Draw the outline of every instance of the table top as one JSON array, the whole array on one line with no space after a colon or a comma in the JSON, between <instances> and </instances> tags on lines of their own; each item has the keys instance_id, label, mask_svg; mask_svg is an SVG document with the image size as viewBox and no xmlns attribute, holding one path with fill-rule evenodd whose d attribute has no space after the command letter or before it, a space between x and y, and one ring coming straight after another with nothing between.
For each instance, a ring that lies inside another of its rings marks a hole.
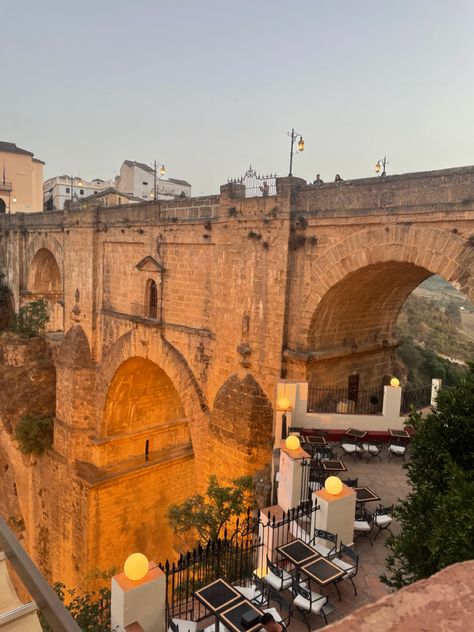
<instances>
[{"instance_id":1,"label":"table top","mask_svg":"<svg viewBox=\"0 0 474 632\"><path fill-rule=\"evenodd\" d=\"M313 558L319 555L313 548L300 539L296 539L296 540L276 548L276 550L297 566L302 565L308 562Z\"/></svg>"},{"instance_id":2,"label":"table top","mask_svg":"<svg viewBox=\"0 0 474 632\"><path fill-rule=\"evenodd\" d=\"M397 437L408 438L410 437L409 433L405 430L389 429L388 431L391 436L393 437Z\"/></svg>"},{"instance_id":3,"label":"table top","mask_svg":"<svg viewBox=\"0 0 474 632\"><path fill-rule=\"evenodd\" d=\"M324 586L338 579L344 575L344 572L336 565L326 558L321 556L316 559L301 567L301 571L311 579L317 582L319 585Z\"/></svg>"},{"instance_id":4,"label":"table top","mask_svg":"<svg viewBox=\"0 0 474 632\"><path fill-rule=\"evenodd\" d=\"M346 435L358 438L362 438L366 436L367 432L368 431L356 430L358 429L349 428L345 433Z\"/></svg>"},{"instance_id":5,"label":"table top","mask_svg":"<svg viewBox=\"0 0 474 632\"><path fill-rule=\"evenodd\" d=\"M358 487L353 489L355 490L357 497L356 502L364 502L377 501L381 499L373 491L366 487Z\"/></svg>"},{"instance_id":6,"label":"table top","mask_svg":"<svg viewBox=\"0 0 474 632\"><path fill-rule=\"evenodd\" d=\"M244 599L239 602L222 611L217 614L218 617L229 631L234 632L253 632L262 629L261 623L257 623L249 628L245 628L242 624L242 615L249 611L254 612L256 616L260 616L264 613L248 600Z\"/></svg>"},{"instance_id":7,"label":"table top","mask_svg":"<svg viewBox=\"0 0 474 632\"><path fill-rule=\"evenodd\" d=\"M317 445L322 446L327 445L327 441L325 437L317 436L312 436L310 435L305 437L306 442L312 445Z\"/></svg>"},{"instance_id":8,"label":"table top","mask_svg":"<svg viewBox=\"0 0 474 632\"><path fill-rule=\"evenodd\" d=\"M322 470L328 472L332 472L347 471L345 464L340 460L328 460L326 461L321 461L320 465Z\"/></svg>"},{"instance_id":9,"label":"table top","mask_svg":"<svg viewBox=\"0 0 474 632\"><path fill-rule=\"evenodd\" d=\"M225 581L221 579L218 579L213 582L197 590L192 594L207 608L214 613L228 606L237 600L242 599L242 595L229 584Z\"/></svg>"}]
</instances>

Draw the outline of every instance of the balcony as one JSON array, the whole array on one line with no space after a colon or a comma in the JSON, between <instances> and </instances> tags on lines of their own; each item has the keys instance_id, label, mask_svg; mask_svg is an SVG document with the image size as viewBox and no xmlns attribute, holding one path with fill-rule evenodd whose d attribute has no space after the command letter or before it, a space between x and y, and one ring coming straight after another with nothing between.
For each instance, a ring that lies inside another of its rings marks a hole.
<instances>
[{"instance_id":1,"label":"balcony","mask_svg":"<svg viewBox=\"0 0 474 632\"><path fill-rule=\"evenodd\" d=\"M0 192L11 192L12 190L12 183L10 182L0 181Z\"/></svg>"}]
</instances>

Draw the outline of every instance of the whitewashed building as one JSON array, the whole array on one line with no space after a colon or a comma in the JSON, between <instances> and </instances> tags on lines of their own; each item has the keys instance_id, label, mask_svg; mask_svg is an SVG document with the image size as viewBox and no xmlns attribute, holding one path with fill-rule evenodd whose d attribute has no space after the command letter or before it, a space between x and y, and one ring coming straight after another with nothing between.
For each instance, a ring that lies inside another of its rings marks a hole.
<instances>
[{"instance_id":1,"label":"whitewashed building","mask_svg":"<svg viewBox=\"0 0 474 632\"><path fill-rule=\"evenodd\" d=\"M127 193L145 200L155 199L155 172L153 167L140 162L125 160L120 169L120 173L115 182L115 186L117 190ZM167 178L159 177L159 171L156 175L156 199L172 199L176 197L191 197L191 185L187 181L171 178Z\"/></svg>"},{"instance_id":2,"label":"whitewashed building","mask_svg":"<svg viewBox=\"0 0 474 632\"><path fill-rule=\"evenodd\" d=\"M77 202L87 197L98 193L114 185L112 180L107 181L97 178L90 181L87 181L80 178L67 175L63 175L50 178L43 183L43 197L44 209L49 211L58 210L63 210L65 201L68 200L73 202Z\"/></svg>"}]
</instances>

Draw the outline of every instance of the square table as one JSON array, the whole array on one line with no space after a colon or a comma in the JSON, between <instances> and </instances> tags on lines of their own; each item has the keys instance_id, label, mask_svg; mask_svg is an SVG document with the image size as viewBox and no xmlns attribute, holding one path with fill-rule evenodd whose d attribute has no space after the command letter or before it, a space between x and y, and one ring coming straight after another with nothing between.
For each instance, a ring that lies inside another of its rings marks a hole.
<instances>
[{"instance_id":1,"label":"square table","mask_svg":"<svg viewBox=\"0 0 474 632\"><path fill-rule=\"evenodd\" d=\"M373 491L366 487L358 487L353 489L357 495L356 502L359 503L364 503L374 501L378 501L381 499Z\"/></svg>"},{"instance_id":2,"label":"square table","mask_svg":"<svg viewBox=\"0 0 474 632\"><path fill-rule=\"evenodd\" d=\"M217 615L218 619L222 622L229 631L234 632L254 632L263 628L259 622L248 628L244 628L241 621L242 619L242 615L249 611L253 611L256 616L260 616L264 613L260 609L248 600L245 599L232 605L227 609L220 611Z\"/></svg>"},{"instance_id":3,"label":"square table","mask_svg":"<svg viewBox=\"0 0 474 632\"><path fill-rule=\"evenodd\" d=\"M390 436L398 438L410 438L410 437L409 433L405 430L388 429Z\"/></svg>"},{"instance_id":4,"label":"square table","mask_svg":"<svg viewBox=\"0 0 474 632\"><path fill-rule=\"evenodd\" d=\"M315 557L319 555L313 548L300 539L298 539L276 548L276 550L297 567L305 564Z\"/></svg>"},{"instance_id":5,"label":"square table","mask_svg":"<svg viewBox=\"0 0 474 632\"><path fill-rule=\"evenodd\" d=\"M309 435L305 437L307 443L311 445L319 446L323 446L327 445L327 441L325 437Z\"/></svg>"},{"instance_id":6,"label":"square table","mask_svg":"<svg viewBox=\"0 0 474 632\"><path fill-rule=\"evenodd\" d=\"M350 428L346 431L345 435L361 439L367 435L367 431L363 431L351 428Z\"/></svg>"},{"instance_id":7,"label":"square table","mask_svg":"<svg viewBox=\"0 0 474 632\"><path fill-rule=\"evenodd\" d=\"M342 570L335 564L326 558L321 556L316 559L301 567L301 571L307 576L317 582L320 586L324 586L337 580L344 575L344 571Z\"/></svg>"},{"instance_id":8,"label":"square table","mask_svg":"<svg viewBox=\"0 0 474 632\"><path fill-rule=\"evenodd\" d=\"M325 472L336 472L347 471L345 464L340 460L328 460L326 461L321 461L320 464L321 469Z\"/></svg>"},{"instance_id":9,"label":"square table","mask_svg":"<svg viewBox=\"0 0 474 632\"><path fill-rule=\"evenodd\" d=\"M209 610L215 615L218 611L231 605L232 603L242 599L242 594L240 593L225 581L221 579L218 579L213 582L197 590L192 594Z\"/></svg>"}]
</instances>

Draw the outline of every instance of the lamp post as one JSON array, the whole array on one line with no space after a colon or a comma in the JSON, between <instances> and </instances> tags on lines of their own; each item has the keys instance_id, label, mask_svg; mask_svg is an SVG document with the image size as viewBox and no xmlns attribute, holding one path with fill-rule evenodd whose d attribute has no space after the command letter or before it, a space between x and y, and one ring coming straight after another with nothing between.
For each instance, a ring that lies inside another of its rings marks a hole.
<instances>
[{"instance_id":1,"label":"lamp post","mask_svg":"<svg viewBox=\"0 0 474 632\"><path fill-rule=\"evenodd\" d=\"M157 167L159 167L159 171L160 175L164 175L166 173L166 169L163 163L157 162L155 159L154 164L154 180L153 199L156 200L157 198Z\"/></svg>"},{"instance_id":2,"label":"lamp post","mask_svg":"<svg viewBox=\"0 0 474 632\"><path fill-rule=\"evenodd\" d=\"M289 177L293 176L292 172L292 168L294 148L294 144L298 136L299 138L297 144L297 152L301 152L304 151L304 141L302 135L297 132L293 129L288 134L291 140L290 147L290 154L289 173Z\"/></svg>"},{"instance_id":3,"label":"lamp post","mask_svg":"<svg viewBox=\"0 0 474 632\"><path fill-rule=\"evenodd\" d=\"M72 174L70 177L71 181L71 202L73 202L73 194L74 182L75 178ZM83 186L83 182L81 178L79 178L78 186L81 187Z\"/></svg>"},{"instance_id":4,"label":"lamp post","mask_svg":"<svg viewBox=\"0 0 474 632\"><path fill-rule=\"evenodd\" d=\"M375 166L375 170L376 174L379 174L382 169L381 177L382 176L386 176L386 165L389 163L384 155L383 159L377 161L377 162Z\"/></svg>"}]
</instances>

